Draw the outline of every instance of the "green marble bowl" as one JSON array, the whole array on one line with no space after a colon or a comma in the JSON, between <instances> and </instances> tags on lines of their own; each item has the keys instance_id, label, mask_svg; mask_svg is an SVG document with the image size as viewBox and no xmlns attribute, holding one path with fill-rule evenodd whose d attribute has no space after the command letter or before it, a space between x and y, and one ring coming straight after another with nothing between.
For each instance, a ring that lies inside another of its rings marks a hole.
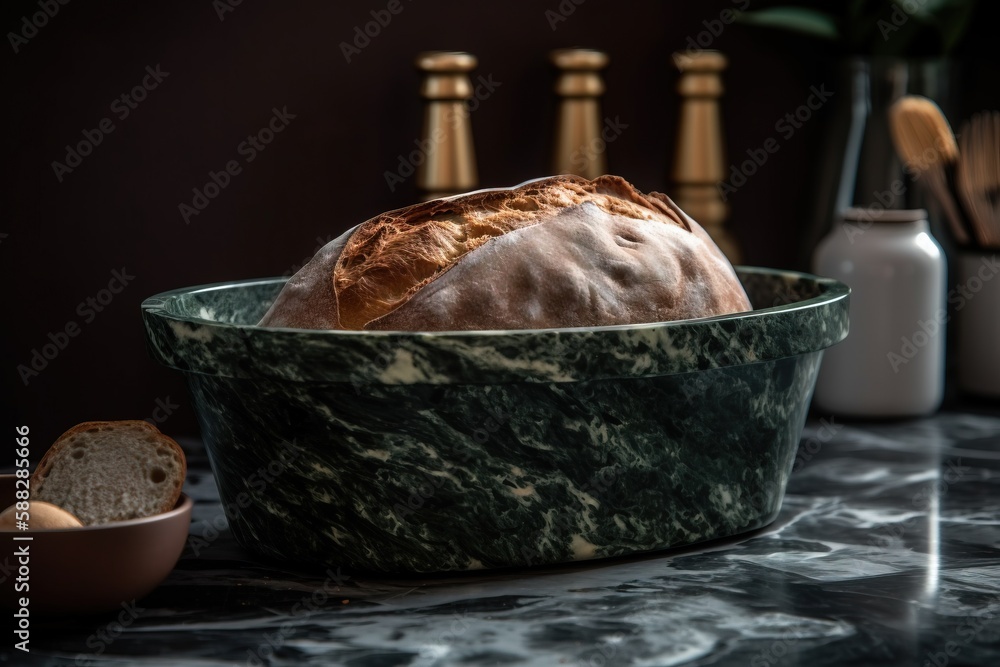
<instances>
[{"instance_id":1,"label":"green marble bowl","mask_svg":"<svg viewBox=\"0 0 1000 667\"><path fill-rule=\"evenodd\" d=\"M244 547L264 557L310 566L402 573L509 567L606 557L665 549L754 530L773 521L779 510L824 349L845 338L848 327L848 288L841 283L796 273L742 267L738 272L756 310L748 313L686 321L591 328L470 332L345 332L255 327L285 279L255 280L182 289L151 297L141 304L151 356L186 375L232 531Z\"/></svg>"}]
</instances>

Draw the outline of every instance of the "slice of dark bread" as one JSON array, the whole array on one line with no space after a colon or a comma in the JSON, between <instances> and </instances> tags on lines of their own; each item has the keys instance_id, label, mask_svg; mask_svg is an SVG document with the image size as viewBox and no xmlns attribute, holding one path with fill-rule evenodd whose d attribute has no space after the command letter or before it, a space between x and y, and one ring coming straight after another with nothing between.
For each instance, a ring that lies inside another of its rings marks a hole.
<instances>
[{"instance_id":1,"label":"slice of dark bread","mask_svg":"<svg viewBox=\"0 0 1000 667\"><path fill-rule=\"evenodd\" d=\"M60 436L43 457L31 479L31 499L53 503L78 517L86 526L149 516L173 509L178 501L186 473L186 461L183 451L176 442L145 421L107 421L103 422L86 422L73 427Z\"/></svg>"}]
</instances>

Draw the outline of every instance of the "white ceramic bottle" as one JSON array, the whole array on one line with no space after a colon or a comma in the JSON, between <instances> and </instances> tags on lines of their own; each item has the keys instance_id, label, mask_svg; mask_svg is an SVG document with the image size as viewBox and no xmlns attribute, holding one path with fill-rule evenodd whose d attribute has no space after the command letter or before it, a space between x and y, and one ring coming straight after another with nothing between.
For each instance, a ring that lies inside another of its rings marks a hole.
<instances>
[{"instance_id":1,"label":"white ceramic bottle","mask_svg":"<svg viewBox=\"0 0 1000 667\"><path fill-rule=\"evenodd\" d=\"M842 216L842 220L817 247L813 259L813 273L842 281L851 288L850 333L845 341L825 352L814 396L818 408L832 413L865 417L905 417L931 414L941 405L944 389L946 309L946 262L943 250L932 236L924 210L894 210L848 209Z\"/></svg>"}]
</instances>

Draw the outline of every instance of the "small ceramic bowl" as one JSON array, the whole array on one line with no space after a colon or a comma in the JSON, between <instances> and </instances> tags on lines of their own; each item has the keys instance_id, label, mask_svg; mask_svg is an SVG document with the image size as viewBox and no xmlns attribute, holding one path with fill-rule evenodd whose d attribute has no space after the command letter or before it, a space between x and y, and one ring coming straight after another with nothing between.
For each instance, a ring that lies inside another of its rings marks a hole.
<instances>
[{"instance_id":1,"label":"small ceramic bowl","mask_svg":"<svg viewBox=\"0 0 1000 667\"><path fill-rule=\"evenodd\" d=\"M30 612L70 613L111 611L138 600L150 593L169 575L179 558L188 536L193 502L183 494L174 510L150 517L87 527L50 530L0 531L0 540L3 544L0 577L4 605L9 608L18 608L20 598L28 598ZM5 508L15 502L15 475L0 475L0 502ZM26 559L18 553L26 548L29 553Z\"/></svg>"},{"instance_id":2,"label":"small ceramic bowl","mask_svg":"<svg viewBox=\"0 0 1000 667\"><path fill-rule=\"evenodd\" d=\"M645 552L738 534L766 525L778 515L824 349L846 337L849 290L843 283L796 273L742 267L737 271L756 310L713 318L619 326L532 330L433 332L315 331L255 326L286 280L268 279L182 289L149 298L142 305L150 351L156 360L185 373L232 531L246 549L286 562L387 572L426 572L534 565Z\"/></svg>"}]
</instances>

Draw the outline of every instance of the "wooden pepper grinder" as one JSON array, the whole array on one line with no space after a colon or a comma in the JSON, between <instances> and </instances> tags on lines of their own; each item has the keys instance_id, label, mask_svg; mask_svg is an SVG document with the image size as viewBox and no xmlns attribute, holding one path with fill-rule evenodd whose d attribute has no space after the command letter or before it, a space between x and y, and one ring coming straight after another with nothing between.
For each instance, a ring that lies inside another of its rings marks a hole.
<instances>
[{"instance_id":1,"label":"wooden pepper grinder","mask_svg":"<svg viewBox=\"0 0 1000 667\"><path fill-rule=\"evenodd\" d=\"M721 72L727 67L727 59L722 53L715 51L701 51L693 54L675 53L673 59L681 74L677 89L682 98L677 148L673 176L675 182L674 199L681 208L703 226L731 262L738 265L742 259L742 253L736 240L723 225L728 216L729 208L722 197L718 185L726 179L724 148L719 103L723 90Z\"/></svg>"},{"instance_id":2,"label":"wooden pepper grinder","mask_svg":"<svg viewBox=\"0 0 1000 667\"><path fill-rule=\"evenodd\" d=\"M574 174L588 178L594 178L608 172L605 151L606 143L601 137L601 122L600 97L604 92L605 86L599 71L606 67L609 59L605 52L587 49L559 49L550 53L551 63L561 70L555 85L555 92L560 97L553 160L553 174Z\"/></svg>"},{"instance_id":3,"label":"wooden pepper grinder","mask_svg":"<svg viewBox=\"0 0 1000 667\"><path fill-rule=\"evenodd\" d=\"M438 52L420 53L415 63L424 76L420 92L425 101L421 147L425 155L417 170L417 186L421 190L423 201L465 192L477 188L478 181L468 103L473 94L473 88L467 73L477 66L477 60L473 55L462 52Z\"/></svg>"}]
</instances>

